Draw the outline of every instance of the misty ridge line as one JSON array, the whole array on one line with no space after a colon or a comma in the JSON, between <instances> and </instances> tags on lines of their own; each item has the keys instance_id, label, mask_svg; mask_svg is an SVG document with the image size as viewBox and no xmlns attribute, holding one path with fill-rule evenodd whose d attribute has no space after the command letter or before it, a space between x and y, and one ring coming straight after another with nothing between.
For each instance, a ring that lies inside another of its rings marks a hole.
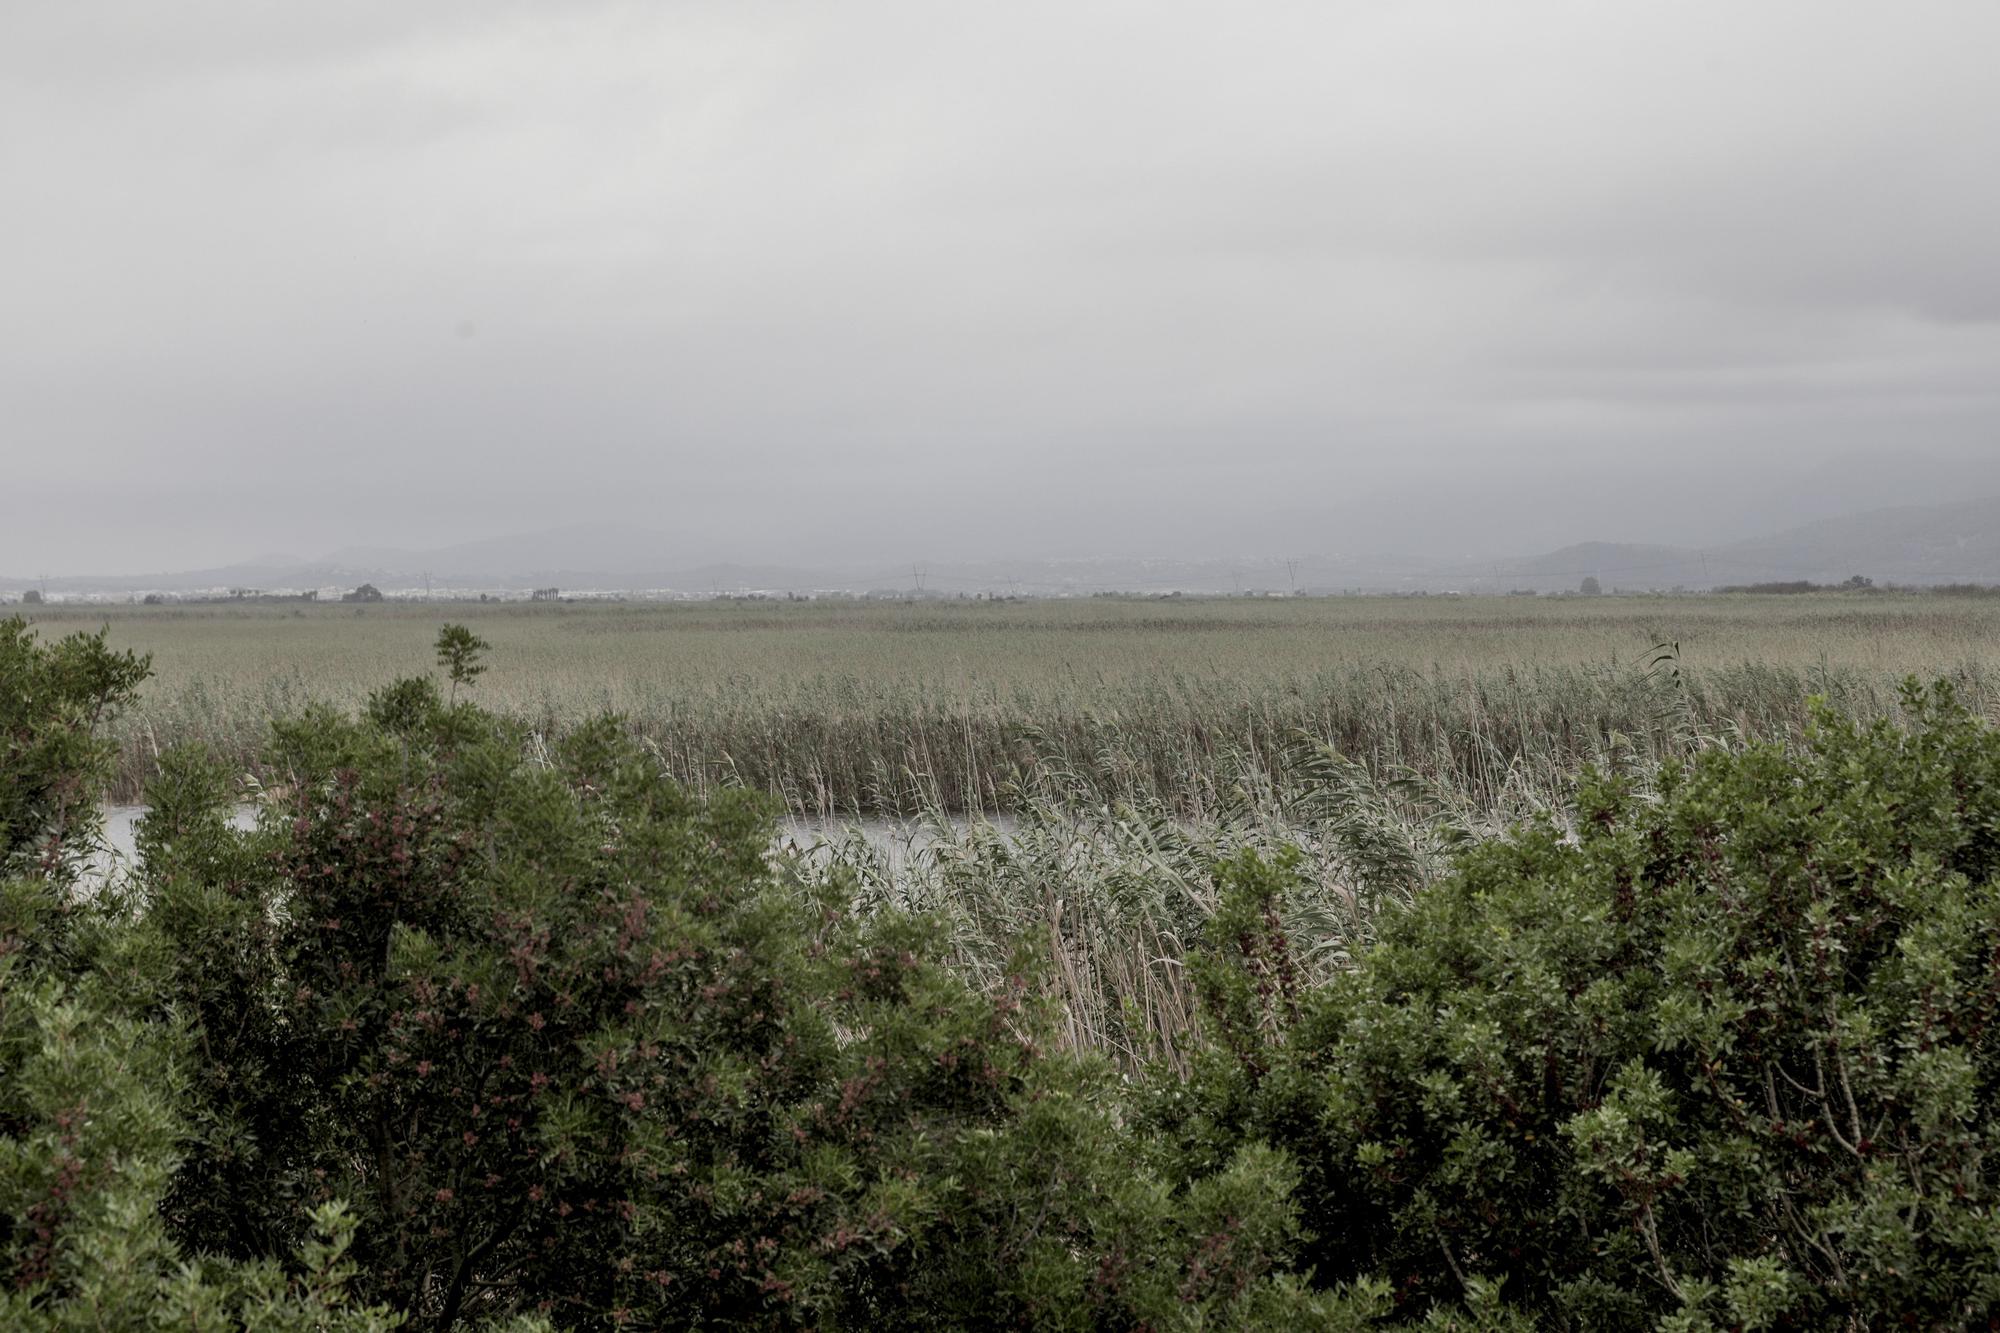
<instances>
[{"instance_id":1,"label":"misty ridge line","mask_svg":"<svg viewBox=\"0 0 2000 1333\"><path fill-rule=\"evenodd\" d=\"M78 595L234 589L344 592L362 583L383 584L398 595L565 588L573 592L638 593L695 596L744 592L1039 595L1183 591L1193 594L1573 590L1580 579L1627 580L1637 592L1791 581L1835 583L1857 575L1885 583L1935 584L2000 582L2000 496L1943 505L1873 509L1732 542L1689 547L1603 541L1572 543L1537 556L1489 559L1358 553L1216 557L1024 557L1008 560L915 560L895 568L723 563L676 569L648 561L646 551L666 546L666 539L633 528L563 529L499 537L431 549L347 548L317 562L281 558L175 573L0 579L0 593L24 594L30 589Z\"/></svg>"}]
</instances>

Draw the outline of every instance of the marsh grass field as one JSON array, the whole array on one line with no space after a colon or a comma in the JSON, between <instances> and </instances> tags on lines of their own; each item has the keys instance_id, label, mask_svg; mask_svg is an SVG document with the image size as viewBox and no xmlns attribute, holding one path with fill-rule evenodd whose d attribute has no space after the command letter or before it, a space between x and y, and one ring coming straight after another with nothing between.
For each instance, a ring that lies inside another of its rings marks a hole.
<instances>
[{"instance_id":1,"label":"marsh grass field","mask_svg":"<svg viewBox=\"0 0 2000 1333\"><path fill-rule=\"evenodd\" d=\"M52 634L108 623L113 645L152 653L155 675L120 728L119 798L134 798L161 749L200 740L249 767L270 722L315 700L350 706L395 676L430 670L438 625L462 621L492 644L478 699L550 732L607 709L626 715L677 777L699 788L738 783L777 794L795 815L823 818L1015 809L1054 773L1075 793L1162 803L1183 817L1202 818L1248 779L1283 785L1303 746L1438 784L1477 809L1564 786L1583 762L1645 764L1697 735L1794 733L1815 693L1865 717L1892 712L1903 677L1948 678L1988 717L2000 706L2000 599L1869 592L1802 596L1221 598L1002 601L479 604L452 602L303 606L43 607L33 617Z\"/></svg>"},{"instance_id":2,"label":"marsh grass field","mask_svg":"<svg viewBox=\"0 0 2000 1333\"><path fill-rule=\"evenodd\" d=\"M395 677L432 671L439 626L460 621L492 645L473 697L551 739L605 709L625 715L668 774L700 790L736 784L772 793L821 843L792 867L806 881L846 875L866 900L923 911L944 924L956 966L995 984L1024 938L1047 943L1046 991L1063 1012L1068 1041L1137 1068L1154 1059L1180 1064L1197 1008L1183 963L1217 904L1214 866L1242 848L1302 854L1304 889L1290 900L1288 924L1309 967L1334 970L1373 937L1378 916L1444 874L1456 849L1539 812L1563 820L1585 764L1648 780L1662 760L1746 738L1796 736L1816 694L1861 717L1895 716L1904 678L1949 679L1978 712L2000 714L2000 598L1831 592L1802 596L1093 599L1023 601L279 605L41 608L35 618L47 636L108 624L112 646L152 653L154 674L115 731L121 752L114 800L138 801L163 749L202 741L243 772L282 785L256 758L272 722L318 701L349 708Z\"/></svg>"}]
</instances>

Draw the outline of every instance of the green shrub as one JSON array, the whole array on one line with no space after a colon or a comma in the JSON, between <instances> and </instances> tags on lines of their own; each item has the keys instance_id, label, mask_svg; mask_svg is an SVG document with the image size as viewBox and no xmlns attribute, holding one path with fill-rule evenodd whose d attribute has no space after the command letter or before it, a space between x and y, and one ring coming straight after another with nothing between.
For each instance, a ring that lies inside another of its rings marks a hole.
<instances>
[{"instance_id":1,"label":"green shrub","mask_svg":"<svg viewBox=\"0 0 2000 1333\"><path fill-rule=\"evenodd\" d=\"M1049 1054L1019 986L982 994L939 964L933 926L899 914L856 920L839 885L809 899L780 887L766 862L773 828L763 799L735 791L701 801L660 776L657 761L608 718L543 751L513 727L420 681L390 685L355 719L320 711L278 727L267 768L288 778L255 832L229 828L227 772L195 754L168 758L140 836L150 920L172 944L171 1006L187 1017L196 1050L186 1152L167 1205L172 1228L191 1249L244 1261L265 1261L298 1245L309 1208L344 1198L355 1213L355 1289L426 1328L538 1310L564 1326L1196 1328L1336 1316L1344 1303L1309 1294L1287 1272L1297 1236L1284 1157L1250 1143L1182 1196L1140 1165L1121 1114L1120 1084L1098 1065Z\"/></svg>"},{"instance_id":2,"label":"green shrub","mask_svg":"<svg viewBox=\"0 0 2000 1333\"><path fill-rule=\"evenodd\" d=\"M39 643L24 618L0 619L0 875L25 872L63 885L73 878L98 822L98 804L117 752L102 733L117 711L132 701L149 671L149 658L108 650L105 633L73 634L51 644Z\"/></svg>"},{"instance_id":3,"label":"green shrub","mask_svg":"<svg viewBox=\"0 0 2000 1333\"><path fill-rule=\"evenodd\" d=\"M1231 868L1231 901L1217 917L1206 987L1216 1045L1191 1087L1162 1094L1152 1114L1192 1177L1244 1141L1288 1151L1303 1174L1298 1197L1320 1279L1379 1275L1407 1314L1445 1307L1496 1282L1514 1307L1547 1328L1970 1327L2000 1313L2000 841L2000 739L1942 689L1910 689L1907 731L1819 714L1805 746L1707 753L1644 796L1622 781L1586 782L1573 836L1545 823L1471 853L1451 880L1426 892L1349 976L1314 995L1289 991L1282 956L1262 924L1288 872L1250 857Z\"/></svg>"},{"instance_id":4,"label":"green shrub","mask_svg":"<svg viewBox=\"0 0 2000 1333\"><path fill-rule=\"evenodd\" d=\"M370 1333L396 1326L388 1311L355 1305L347 1297L354 1218L337 1203L328 1202L303 1219L304 1242L280 1261L194 1263L171 1239L159 1213L183 1130L179 1113L188 1058L181 1032L145 1017L148 987L164 973L157 935L138 926L93 933L89 962L67 978L28 964L19 943L46 907L18 881L7 888L0 933L0 1239L0 1327L18 1329L174 1327L195 1330L254 1329Z\"/></svg>"},{"instance_id":5,"label":"green shrub","mask_svg":"<svg viewBox=\"0 0 2000 1333\"><path fill-rule=\"evenodd\" d=\"M387 1311L353 1306L345 1293L354 1220L334 1201L301 1218L302 1246L258 1263L194 1262L172 1242L159 1210L187 1128L181 1116L190 1055L185 1029L155 1003L171 968L163 933L128 912L115 884L81 882L109 752L99 730L145 678L145 661L107 651L101 635L75 635L51 645L37 643L19 620L0 622L0 1327L19 1329L176 1327L369 1333L395 1325Z\"/></svg>"}]
</instances>

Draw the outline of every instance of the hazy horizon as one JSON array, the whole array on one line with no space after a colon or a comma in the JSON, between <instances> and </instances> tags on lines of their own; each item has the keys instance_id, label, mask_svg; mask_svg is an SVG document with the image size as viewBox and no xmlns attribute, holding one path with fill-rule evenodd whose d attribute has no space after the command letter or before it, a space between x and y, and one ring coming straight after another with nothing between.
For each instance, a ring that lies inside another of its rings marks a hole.
<instances>
[{"instance_id":1,"label":"hazy horizon","mask_svg":"<svg viewBox=\"0 0 2000 1333\"><path fill-rule=\"evenodd\" d=\"M0 576L125 574L221 566L280 551L311 561L346 546L426 548L594 523L661 533L667 566L1356 551L1499 558L1590 540L1710 545L1855 511L2000 493L2000 271L1988 252L2000 222L2000 90L1988 71L2000 9L1968 3L1579 4L922 5L500 4L288 6L83 0L0 15L0 162L14 188L0 231L0 389L10 407L0 499Z\"/></svg>"}]
</instances>

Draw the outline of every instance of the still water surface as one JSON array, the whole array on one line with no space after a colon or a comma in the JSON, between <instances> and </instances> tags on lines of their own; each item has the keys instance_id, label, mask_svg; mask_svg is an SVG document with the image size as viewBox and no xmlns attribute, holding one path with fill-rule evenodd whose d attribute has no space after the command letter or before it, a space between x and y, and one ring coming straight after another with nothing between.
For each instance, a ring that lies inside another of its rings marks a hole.
<instances>
[{"instance_id":1,"label":"still water surface","mask_svg":"<svg viewBox=\"0 0 2000 1333\"><path fill-rule=\"evenodd\" d=\"M885 856L893 870L937 841L935 831L921 823L877 819L849 821L786 818L779 823L773 845L774 852L807 851L843 840L858 831L870 846ZM136 825L150 808L142 804L104 806L105 853L93 859L92 877L101 878L120 870L130 869L136 863ZM256 806L245 804L233 808L231 820L236 827L248 829L256 823ZM985 821L1002 831L1012 826L1012 821L1002 818ZM954 821L961 829L964 821Z\"/></svg>"}]
</instances>

